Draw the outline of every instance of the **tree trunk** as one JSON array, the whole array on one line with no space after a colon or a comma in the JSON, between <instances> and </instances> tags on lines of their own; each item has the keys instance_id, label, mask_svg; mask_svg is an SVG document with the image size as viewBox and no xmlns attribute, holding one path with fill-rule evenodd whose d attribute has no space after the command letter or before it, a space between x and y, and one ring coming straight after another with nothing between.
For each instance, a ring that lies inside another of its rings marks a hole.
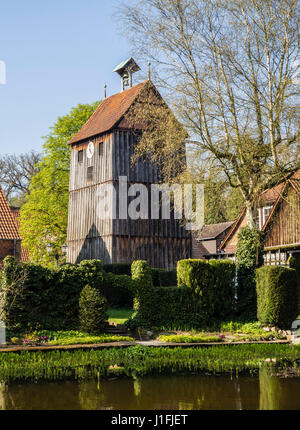
<instances>
[{"instance_id":1,"label":"tree trunk","mask_svg":"<svg viewBox=\"0 0 300 430\"><path fill-rule=\"evenodd\" d=\"M256 209L252 202L248 201L246 201L246 220L247 224L250 228L251 229L255 229L257 228L256 219Z\"/></svg>"}]
</instances>

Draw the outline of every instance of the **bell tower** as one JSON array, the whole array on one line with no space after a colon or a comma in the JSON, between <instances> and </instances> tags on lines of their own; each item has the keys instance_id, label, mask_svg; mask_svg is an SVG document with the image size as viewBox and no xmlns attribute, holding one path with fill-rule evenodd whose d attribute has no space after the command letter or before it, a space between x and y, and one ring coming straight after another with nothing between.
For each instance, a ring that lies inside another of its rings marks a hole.
<instances>
[{"instance_id":1,"label":"bell tower","mask_svg":"<svg viewBox=\"0 0 300 430\"><path fill-rule=\"evenodd\" d=\"M128 88L132 88L133 81L132 79L132 75L136 72L140 70L140 68L134 60L133 58L130 58L118 65L112 72L116 72L120 75L121 79L121 90L122 92Z\"/></svg>"}]
</instances>

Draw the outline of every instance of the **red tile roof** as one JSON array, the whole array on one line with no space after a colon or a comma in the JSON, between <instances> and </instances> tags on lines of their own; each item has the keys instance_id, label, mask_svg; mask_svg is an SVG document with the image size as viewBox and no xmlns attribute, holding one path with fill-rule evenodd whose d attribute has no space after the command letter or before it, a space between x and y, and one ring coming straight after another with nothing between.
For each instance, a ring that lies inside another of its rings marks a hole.
<instances>
[{"instance_id":1,"label":"red tile roof","mask_svg":"<svg viewBox=\"0 0 300 430\"><path fill-rule=\"evenodd\" d=\"M102 102L84 125L70 141L69 144L73 144L83 140L111 130L123 117L137 96L149 81L145 81L127 90L109 97Z\"/></svg>"},{"instance_id":2,"label":"red tile roof","mask_svg":"<svg viewBox=\"0 0 300 430\"><path fill-rule=\"evenodd\" d=\"M19 220L20 218L20 209L16 208L11 208L11 212L18 230L19 230L20 224ZM20 258L22 262L26 262L29 261L29 253L21 244L21 258Z\"/></svg>"},{"instance_id":3,"label":"red tile roof","mask_svg":"<svg viewBox=\"0 0 300 430\"><path fill-rule=\"evenodd\" d=\"M20 236L12 214L6 198L1 186L0 184L0 239L20 239Z\"/></svg>"}]
</instances>

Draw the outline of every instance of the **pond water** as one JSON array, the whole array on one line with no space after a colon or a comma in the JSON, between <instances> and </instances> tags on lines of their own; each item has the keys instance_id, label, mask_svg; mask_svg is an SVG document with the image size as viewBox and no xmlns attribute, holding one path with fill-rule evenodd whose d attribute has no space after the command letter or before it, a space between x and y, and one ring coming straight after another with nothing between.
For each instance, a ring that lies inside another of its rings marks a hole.
<instances>
[{"instance_id":1,"label":"pond water","mask_svg":"<svg viewBox=\"0 0 300 430\"><path fill-rule=\"evenodd\" d=\"M251 409L300 409L300 378L282 378L271 376L265 371L261 370L259 376L241 376L237 378L228 376L201 376L197 375L179 376L164 376L135 378L118 378L110 380L92 381L73 381L30 384L0 384L0 409L5 410L66 410L156 410L189 410L230 409L234 410Z\"/></svg>"}]
</instances>

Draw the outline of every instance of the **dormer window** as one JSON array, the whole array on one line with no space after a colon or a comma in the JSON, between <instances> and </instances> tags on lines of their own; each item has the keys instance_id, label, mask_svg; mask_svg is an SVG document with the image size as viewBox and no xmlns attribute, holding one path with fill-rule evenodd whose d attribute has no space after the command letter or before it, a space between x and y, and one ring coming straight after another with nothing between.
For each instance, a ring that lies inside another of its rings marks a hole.
<instances>
[{"instance_id":1,"label":"dormer window","mask_svg":"<svg viewBox=\"0 0 300 430\"><path fill-rule=\"evenodd\" d=\"M83 160L83 150L79 150L78 153L78 161L80 164Z\"/></svg>"},{"instance_id":2,"label":"dormer window","mask_svg":"<svg viewBox=\"0 0 300 430\"><path fill-rule=\"evenodd\" d=\"M263 227L272 209L272 206L268 206L259 209L259 229L261 230Z\"/></svg>"}]
</instances>

